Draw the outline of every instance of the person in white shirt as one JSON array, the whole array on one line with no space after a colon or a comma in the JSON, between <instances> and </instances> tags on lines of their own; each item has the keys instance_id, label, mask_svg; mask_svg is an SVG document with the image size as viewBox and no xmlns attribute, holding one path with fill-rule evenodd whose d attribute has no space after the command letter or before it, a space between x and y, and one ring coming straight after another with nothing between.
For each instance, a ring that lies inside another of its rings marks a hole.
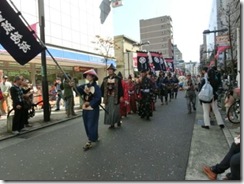
<instances>
[{"instance_id":1,"label":"person in white shirt","mask_svg":"<svg viewBox=\"0 0 244 184\"><path fill-rule=\"evenodd\" d=\"M11 103L12 105L12 102L10 94L10 89L12 85L8 80L8 76L4 75L6 76L3 76L2 82L0 83L0 87L2 91L3 95L4 98L0 101L0 110L1 110L3 114L7 114L11 109L12 107ZM4 104L5 101L6 103L7 108L5 110L3 105Z\"/></svg>"}]
</instances>

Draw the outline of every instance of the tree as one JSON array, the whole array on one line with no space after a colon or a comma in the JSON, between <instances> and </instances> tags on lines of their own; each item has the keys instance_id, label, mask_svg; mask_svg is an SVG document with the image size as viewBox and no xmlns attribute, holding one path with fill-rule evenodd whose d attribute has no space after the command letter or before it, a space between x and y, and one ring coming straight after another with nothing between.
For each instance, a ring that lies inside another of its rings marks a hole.
<instances>
[{"instance_id":1,"label":"tree","mask_svg":"<svg viewBox=\"0 0 244 184\"><path fill-rule=\"evenodd\" d=\"M231 74L234 79L237 73L236 69L237 53L236 55L237 46L236 42L237 40L237 36L236 29L239 28L240 28L240 1L238 0L232 0L232 1L226 4L226 5L219 9L218 16L219 14L219 26L222 27L227 27L229 31L228 30L228 34L230 45L230 51L231 69Z\"/></svg>"},{"instance_id":2,"label":"tree","mask_svg":"<svg viewBox=\"0 0 244 184\"><path fill-rule=\"evenodd\" d=\"M107 68L107 63L109 58L115 58L113 57L114 55L114 49L118 47L114 42L114 40L113 39L108 37L109 38L103 38L99 35L95 35L96 41L91 42L97 45L96 46L94 49L100 53L98 54L100 54L104 57L105 63L105 68Z\"/></svg>"}]
</instances>

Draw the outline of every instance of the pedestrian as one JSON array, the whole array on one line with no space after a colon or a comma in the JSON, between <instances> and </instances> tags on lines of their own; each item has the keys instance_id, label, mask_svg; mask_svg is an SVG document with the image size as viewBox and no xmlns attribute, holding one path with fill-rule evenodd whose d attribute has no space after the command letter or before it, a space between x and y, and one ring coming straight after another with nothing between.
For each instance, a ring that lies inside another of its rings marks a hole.
<instances>
[{"instance_id":1,"label":"pedestrian","mask_svg":"<svg viewBox=\"0 0 244 184\"><path fill-rule=\"evenodd\" d=\"M229 167L231 172L226 174L226 178L225 176L224 180L240 180L240 157L240 135L238 135L235 139L230 148L228 152L225 156L220 163L210 167L209 166L205 166L203 167L203 171L207 176L210 180L215 180L217 179L217 175L223 173L228 169L229 169Z\"/></svg>"},{"instance_id":2,"label":"pedestrian","mask_svg":"<svg viewBox=\"0 0 244 184\"><path fill-rule=\"evenodd\" d=\"M175 98L176 99L178 94L179 82L179 81L177 77L175 73L172 78L173 88L173 98Z\"/></svg>"},{"instance_id":3,"label":"pedestrian","mask_svg":"<svg viewBox=\"0 0 244 184\"><path fill-rule=\"evenodd\" d=\"M196 109L196 85L195 81L191 78L191 74L189 73L188 72L186 80L184 84L185 93L185 97L187 101L187 104L188 114L191 114L193 108L194 112Z\"/></svg>"},{"instance_id":4,"label":"pedestrian","mask_svg":"<svg viewBox=\"0 0 244 184\"><path fill-rule=\"evenodd\" d=\"M228 111L230 107L235 101L233 94L234 94L233 90L229 90L226 95L224 103L225 105L224 104L226 112L225 120L227 121L228 119Z\"/></svg>"},{"instance_id":5,"label":"pedestrian","mask_svg":"<svg viewBox=\"0 0 244 184\"><path fill-rule=\"evenodd\" d=\"M128 86L129 102L131 112L130 110L129 114L131 113L135 113L133 114L137 113L137 109L136 98L136 85L134 81L133 82L132 77L133 76L129 75L128 80Z\"/></svg>"},{"instance_id":6,"label":"pedestrian","mask_svg":"<svg viewBox=\"0 0 244 184\"><path fill-rule=\"evenodd\" d=\"M161 102L161 105L164 105L164 97L165 99L166 105L168 102L167 103L168 99L167 96L168 96L166 88L165 79L165 73L162 71L160 71L159 74L159 76L157 80L157 85L159 89L159 94Z\"/></svg>"},{"instance_id":7,"label":"pedestrian","mask_svg":"<svg viewBox=\"0 0 244 184\"><path fill-rule=\"evenodd\" d=\"M20 132L24 127L24 119L27 118L23 116L25 116L24 109L24 105L23 100L24 102L23 95L23 90L21 89L22 79L18 76L16 76L14 80L13 86L10 88L10 92L13 104L14 114L12 124L12 132L15 134L19 134Z\"/></svg>"},{"instance_id":8,"label":"pedestrian","mask_svg":"<svg viewBox=\"0 0 244 184\"><path fill-rule=\"evenodd\" d=\"M109 128L110 129L116 128L115 127L116 122L118 127L122 126L121 125L120 105L120 101L121 103L123 100L123 90L121 78L116 75L115 73L116 69L114 65L112 64L107 68L108 74L108 76L104 78L101 86L102 96L104 99L103 98L103 102L105 105L105 110L109 113L105 113L105 117L104 122L105 125L110 125Z\"/></svg>"},{"instance_id":9,"label":"pedestrian","mask_svg":"<svg viewBox=\"0 0 244 184\"><path fill-rule=\"evenodd\" d=\"M66 74L65 76L64 74L64 79L61 84L60 87L64 92L63 97L65 101L65 107L66 113L68 118L72 116L74 116L77 114L74 111L74 98L73 89L75 84L73 80L72 80L70 75Z\"/></svg>"},{"instance_id":10,"label":"pedestrian","mask_svg":"<svg viewBox=\"0 0 244 184\"><path fill-rule=\"evenodd\" d=\"M120 72L116 75L121 78L122 85L123 91L123 101L120 102L120 113L121 119L125 117L127 117L127 115L130 111L129 100L128 85L128 81L125 79L123 77L121 72Z\"/></svg>"},{"instance_id":11,"label":"pedestrian","mask_svg":"<svg viewBox=\"0 0 244 184\"><path fill-rule=\"evenodd\" d=\"M11 102L12 104L10 93L10 89L12 85L11 82L8 81L8 76L4 75L2 80L4 80L0 83L0 87L2 91L3 97L3 98L0 102L0 110L1 110L3 114L7 114L10 111L12 107ZM6 108L3 106L6 105Z\"/></svg>"},{"instance_id":12,"label":"pedestrian","mask_svg":"<svg viewBox=\"0 0 244 184\"><path fill-rule=\"evenodd\" d=\"M60 109L60 104L62 97L62 91L60 87L61 83L61 79L59 78L57 78L55 83L56 89L56 95L57 93L56 98L56 107L55 111L59 111Z\"/></svg>"},{"instance_id":13,"label":"pedestrian","mask_svg":"<svg viewBox=\"0 0 244 184\"><path fill-rule=\"evenodd\" d=\"M147 118L145 119L150 120L150 116L151 118L153 114L152 104L151 106L152 102L151 92L153 89L153 85L151 81L147 76L147 70L143 69L142 71L141 69L141 77L140 86L141 98L139 102L139 106L138 113L141 118Z\"/></svg>"},{"instance_id":14,"label":"pedestrian","mask_svg":"<svg viewBox=\"0 0 244 184\"><path fill-rule=\"evenodd\" d=\"M224 123L218 108L217 103L218 96L217 92L215 88L213 88L213 95L214 95L213 99L209 102L207 102L200 100L200 102L202 105L203 111L204 125L200 126L203 128L208 129L210 128L210 117L209 115L210 111L210 107L215 115L215 117L220 128L225 128ZM202 77L200 89L199 89L201 92L201 89L205 83L205 79L204 78L207 78L208 80L208 69L209 68L205 67L202 69L202 73L204 77L203 79Z\"/></svg>"},{"instance_id":15,"label":"pedestrian","mask_svg":"<svg viewBox=\"0 0 244 184\"><path fill-rule=\"evenodd\" d=\"M21 83L21 87L23 94L23 117L24 127L32 127L32 124L31 126L28 120L30 116L29 117L29 112L32 108L33 102L33 91L31 85L30 85L28 80L27 80L22 76L20 76L22 82Z\"/></svg>"},{"instance_id":16,"label":"pedestrian","mask_svg":"<svg viewBox=\"0 0 244 184\"><path fill-rule=\"evenodd\" d=\"M90 69L83 73L83 77L89 82L86 84L84 84L77 87L77 91L82 95L83 99L83 103L82 107L83 111L83 120L86 133L87 137L88 137L88 141L83 148L85 151L89 149L93 146L95 142L97 142L99 137L98 132L98 125L100 109L99 106L101 103L101 90L99 86L98 86L96 82L98 78L97 74L94 69Z\"/></svg>"}]
</instances>

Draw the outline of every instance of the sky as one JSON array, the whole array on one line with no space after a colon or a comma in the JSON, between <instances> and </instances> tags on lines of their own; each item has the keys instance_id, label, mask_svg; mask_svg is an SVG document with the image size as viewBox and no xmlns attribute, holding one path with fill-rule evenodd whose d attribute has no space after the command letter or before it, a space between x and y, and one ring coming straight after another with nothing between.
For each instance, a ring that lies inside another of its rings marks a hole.
<instances>
[{"instance_id":1,"label":"sky","mask_svg":"<svg viewBox=\"0 0 244 184\"><path fill-rule=\"evenodd\" d=\"M114 29L114 35L124 35L136 41L140 42L140 37L139 20L144 19L148 19L167 15L172 18L173 32L174 42L182 54L182 58L185 62L194 61L199 62L199 52L200 46L203 42L203 31L208 29L212 5L212 0L122 0L123 6L118 7L113 9Z\"/></svg>"}]
</instances>

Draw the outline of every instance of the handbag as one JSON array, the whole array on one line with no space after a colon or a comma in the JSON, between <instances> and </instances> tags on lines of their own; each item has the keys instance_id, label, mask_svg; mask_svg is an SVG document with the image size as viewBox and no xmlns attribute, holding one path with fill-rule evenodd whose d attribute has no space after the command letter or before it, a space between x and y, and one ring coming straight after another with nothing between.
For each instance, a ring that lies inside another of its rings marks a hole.
<instances>
[{"instance_id":1,"label":"handbag","mask_svg":"<svg viewBox=\"0 0 244 184\"><path fill-rule=\"evenodd\" d=\"M201 89L201 90L198 95L199 100L203 101L204 102L211 102L213 98L214 94L213 96L213 89L206 77L204 77L205 81L205 83Z\"/></svg>"}]
</instances>

